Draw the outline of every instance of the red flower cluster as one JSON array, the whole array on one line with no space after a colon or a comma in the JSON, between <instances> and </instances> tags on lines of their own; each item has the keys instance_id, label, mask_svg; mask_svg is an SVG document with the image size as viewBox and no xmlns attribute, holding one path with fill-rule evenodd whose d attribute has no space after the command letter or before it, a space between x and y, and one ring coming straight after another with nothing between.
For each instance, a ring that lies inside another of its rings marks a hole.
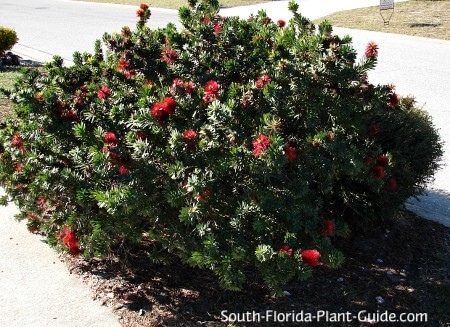
<instances>
[{"instance_id":1,"label":"red flower cluster","mask_svg":"<svg viewBox=\"0 0 450 327\"><path fill-rule=\"evenodd\" d=\"M123 36L129 36L131 35L131 31L129 27L125 26L126 27L122 27L121 34Z\"/></svg>"},{"instance_id":2,"label":"red flower cluster","mask_svg":"<svg viewBox=\"0 0 450 327\"><path fill-rule=\"evenodd\" d=\"M168 64L170 64L176 60L177 58L178 60L179 55L178 53L169 47L167 47L163 49L162 53L162 57L164 61Z\"/></svg>"},{"instance_id":3,"label":"red flower cluster","mask_svg":"<svg viewBox=\"0 0 450 327\"><path fill-rule=\"evenodd\" d=\"M220 87L220 85L215 81L211 80L207 82L204 88L205 92L203 96L203 99L205 103L208 103L213 101L214 100L218 99L218 94Z\"/></svg>"},{"instance_id":4,"label":"red flower cluster","mask_svg":"<svg viewBox=\"0 0 450 327\"><path fill-rule=\"evenodd\" d=\"M386 173L385 167L378 165L373 168L373 174L374 178L379 179L383 179L385 177Z\"/></svg>"},{"instance_id":5,"label":"red flower cluster","mask_svg":"<svg viewBox=\"0 0 450 327\"><path fill-rule=\"evenodd\" d=\"M206 188L202 191L204 192L199 193L197 197L198 200L201 201L207 198L211 195L211 190L207 188Z\"/></svg>"},{"instance_id":6,"label":"red flower cluster","mask_svg":"<svg viewBox=\"0 0 450 327\"><path fill-rule=\"evenodd\" d=\"M125 164L119 164L119 167L118 168L119 174L124 175L129 174L129 170L127 165Z\"/></svg>"},{"instance_id":7,"label":"red flower cluster","mask_svg":"<svg viewBox=\"0 0 450 327\"><path fill-rule=\"evenodd\" d=\"M319 252L317 250L313 249L311 250L305 250L301 252L301 254L303 262L309 266L313 267L318 265L319 260L321 256Z\"/></svg>"},{"instance_id":8,"label":"red flower cluster","mask_svg":"<svg viewBox=\"0 0 450 327\"><path fill-rule=\"evenodd\" d=\"M191 81L185 82L178 78L175 78L172 85L170 87L170 91L173 96L175 93L177 88L183 88L186 93L191 94L195 91L195 86L194 82Z\"/></svg>"},{"instance_id":9,"label":"red flower cluster","mask_svg":"<svg viewBox=\"0 0 450 327\"><path fill-rule=\"evenodd\" d=\"M263 89L269 82L270 84L271 79L270 79L269 75L266 74L259 77L256 82L256 87L259 89Z\"/></svg>"},{"instance_id":10,"label":"red flower cluster","mask_svg":"<svg viewBox=\"0 0 450 327\"><path fill-rule=\"evenodd\" d=\"M291 256L293 253L292 247L291 249L288 245L284 245L282 246L281 246L277 253L279 253L277 254L283 253L289 256Z\"/></svg>"},{"instance_id":11,"label":"red flower cluster","mask_svg":"<svg viewBox=\"0 0 450 327\"><path fill-rule=\"evenodd\" d=\"M21 150L23 150L23 140L19 134L14 134L11 140L11 144L12 146Z\"/></svg>"},{"instance_id":12,"label":"red flower cluster","mask_svg":"<svg viewBox=\"0 0 450 327\"><path fill-rule=\"evenodd\" d=\"M216 35L220 33L222 28L221 25L217 24L215 25L214 26L214 30L216 34Z\"/></svg>"},{"instance_id":13,"label":"red flower cluster","mask_svg":"<svg viewBox=\"0 0 450 327\"><path fill-rule=\"evenodd\" d=\"M270 138L264 135L259 135L257 139L252 142L254 148L253 151L254 156L257 157L265 150L268 149L271 143L271 142Z\"/></svg>"},{"instance_id":14,"label":"red flower cluster","mask_svg":"<svg viewBox=\"0 0 450 327\"><path fill-rule=\"evenodd\" d=\"M147 135L145 133L141 132L137 132L136 135L139 140L142 140L147 138Z\"/></svg>"},{"instance_id":15,"label":"red flower cluster","mask_svg":"<svg viewBox=\"0 0 450 327\"><path fill-rule=\"evenodd\" d=\"M375 160L371 157L366 157L364 161L364 164L369 165L370 165L374 164Z\"/></svg>"},{"instance_id":16,"label":"red flower cluster","mask_svg":"<svg viewBox=\"0 0 450 327\"><path fill-rule=\"evenodd\" d=\"M286 23L284 20L281 19L277 21L278 26L281 28L285 27Z\"/></svg>"},{"instance_id":17,"label":"red flower cluster","mask_svg":"<svg viewBox=\"0 0 450 327\"><path fill-rule=\"evenodd\" d=\"M65 245L68 249L71 254L73 255L77 255L81 252L79 246L77 237L76 237L74 232L70 230L66 225L63 232L63 241Z\"/></svg>"},{"instance_id":18,"label":"red flower cluster","mask_svg":"<svg viewBox=\"0 0 450 327\"><path fill-rule=\"evenodd\" d=\"M187 130L183 133L183 137L184 141L190 144L194 143L196 142L196 138L197 136L196 132L191 129L188 130Z\"/></svg>"},{"instance_id":19,"label":"red flower cluster","mask_svg":"<svg viewBox=\"0 0 450 327\"><path fill-rule=\"evenodd\" d=\"M117 67L118 70L123 72L124 76L127 78L131 78L135 76L136 72L134 69L130 69L130 64L127 60L123 59L121 59L118 64Z\"/></svg>"},{"instance_id":20,"label":"red flower cluster","mask_svg":"<svg viewBox=\"0 0 450 327\"><path fill-rule=\"evenodd\" d=\"M23 169L22 165L20 163L16 163L15 167L16 165L16 170L18 173L22 173Z\"/></svg>"},{"instance_id":21,"label":"red flower cluster","mask_svg":"<svg viewBox=\"0 0 450 327\"><path fill-rule=\"evenodd\" d=\"M107 146L115 147L113 146L117 145L118 139L117 141L116 135L112 132L107 132L104 138L105 142L109 145Z\"/></svg>"},{"instance_id":22,"label":"red flower cluster","mask_svg":"<svg viewBox=\"0 0 450 327\"><path fill-rule=\"evenodd\" d=\"M145 10L149 8L149 6L147 4L143 3L140 4L140 9L141 9Z\"/></svg>"},{"instance_id":23,"label":"red flower cluster","mask_svg":"<svg viewBox=\"0 0 450 327\"><path fill-rule=\"evenodd\" d=\"M76 121L78 120L78 116L77 112L72 109L69 110L68 110L64 113L63 117L65 120Z\"/></svg>"},{"instance_id":24,"label":"red flower cluster","mask_svg":"<svg viewBox=\"0 0 450 327\"><path fill-rule=\"evenodd\" d=\"M29 213L26 217L26 219L31 220L37 220L40 218L34 213Z\"/></svg>"},{"instance_id":25,"label":"red flower cluster","mask_svg":"<svg viewBox=\"0 0 450 327\"><path fill-rule=\"evenodd\" d=\"M87 94L88 90L86 85L83 85L74 93L73 98L74 100L76 105L80 107L84 105L84 102L86 99Z\"/></svg>"},{"instance_id":26,"label":"red flower cluster","mask_svg":"<svg viewBox=\"0 0 450 327\"><path fill-rule=\"evenodd\" d=\"M397 185L396 179L392 178L391 178L387 180L385 184L386 189L391 190L392 190L396 189Z\"/></svg>"},{"instance_id":27,"label":"red flower cluster","mask_svg":"<svg viewBox=\"0 0 450 327\"><path fill-rule=\"evenodd\" d=\"M176 103L174 99L172 98L166 98L161 102L156 103L152 106L151 113L159 123L163 123L163 122L169 115L173 115L175 111Z\"/></svg>"},{"instance_id":28,"label":"red flower cluster","mask_svg":"<svg viewBox=\"0 0 450 327\"><path fill-rule=\"evenodd\" d=\"M376 59L378 55L378 45L374 42L372 41L368 43L365 51L365 55L367 58Z\"/></svg>"},{"instance_id":29,"label":"red flower cluster","mask_svg":"<svg viewBox=\"0 0 450 327\"><path fill-rule=\"evenodd\" d=\"M286 155L289 162L291 162L296 159L297 155L295 148L294 148L287 144L285 147L285 155Z\"/></svg>"},{"instance_id":30,"label":"red flower cluster","mask_svg":"<svg viewBox=\"0 0 450 327\"><path fill-rule=\"evenodd\" d=\"M98 98L103 99L105 99L109 97L111 93L110 89L106 86L101 86L103 87L100 87L97 93Z\"/></svg>"},{"instance_id":31,"label":"red flower cluster","mask_svg":"<svg viewBox=\"0 0 450 327\"><path fill-rule=\"evenodd\" d=\"M381 166L385 166L384 167L388 165L389 160L387 156L388 155L381 154L383 155L379 155L377 159L377 164Z\"/></svg>"},{"instance_id":32,"label":"red flower cluster","mask_svg":"<svg viewBox=\"0 0 450 327\"><path fill-rule=\"evenodd\" d=\"M323 236L333 235L335 229L335 225L334 221L330 220L325 220L327 221L323 221L322 225L319 230L319 233Z\"/></svg>"},{"instance_id":33,"label":"red flower cluster","mask_svg":"<svg viewBox=\"0 0 450 327\"><path fill-rule=\"evenodd\" d=\"M388 106L393 107L397 107L399 104L399 100L397 94L394 92L393 92L388 95L389 99L388 102Z\"/></svg>"}]
</instances>

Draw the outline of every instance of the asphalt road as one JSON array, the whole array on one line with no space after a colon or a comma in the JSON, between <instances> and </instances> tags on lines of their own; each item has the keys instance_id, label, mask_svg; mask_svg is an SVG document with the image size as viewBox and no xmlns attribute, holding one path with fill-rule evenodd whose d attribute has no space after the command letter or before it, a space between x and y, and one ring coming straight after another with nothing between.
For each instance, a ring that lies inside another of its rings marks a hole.
<instances>
[{"instance_id":1,"label":"asphalt road","mask_svg":"<svg viewBox=\"0 0 450 327\"><path fill-rule=\"evenodd\" d=\"M55 54L62 56L65 60L70 61L74 51L93 51L95 40L100 39L104 32L119 32L123 26L134 27L137 21L136 14L137 6L129 6L109 4L103 4L64 0L0 0L0 25L16 29L19 39L18 47L21 53L34 55L37 59L42 58L48 60ZM165 9L152 9L152 16L148 26L155 27L165 26L168 22L178 22L178 15L177 11Z\"/></svg>"}]
</instances>

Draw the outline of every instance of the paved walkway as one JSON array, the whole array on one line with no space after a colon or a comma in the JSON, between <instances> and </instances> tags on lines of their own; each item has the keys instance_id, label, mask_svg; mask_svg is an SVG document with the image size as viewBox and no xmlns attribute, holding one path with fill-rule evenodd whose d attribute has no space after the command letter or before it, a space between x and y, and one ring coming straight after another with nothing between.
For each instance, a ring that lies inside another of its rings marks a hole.
<instances>
[{"instance_id":1,"label":"paved walkway","mask_svg":"<svg viewBox=\"0 0 450 327\"><path fill-rule=\"evenodd\" d=\"M41 239L27 232L23 223L17 223L12 218L16 209L12 206L0 210L0 326L38 327L43 326L119 326L117 318L106 308L91 300L88 288L78 279L69 275L64 264L59 261L57 255ZM123 25L134 26L136 6L123 6L63 0L0 0L0 21L2 25L16 28L21 42L13 49L18 53L39 61L48 61L54 53L69 59L75 50L92 51L95 39L100 38L102 31L119 31ZM448 104L450 78L449 63L450 42L363 31L336 29L337 34L352 34L357 52L362 53L368 41L373 40L380 45L380 65L369 77L373 83L395 83L400 94L414 94L432 115L444 138L450 140L450 118ZM450 227L450 173L447 167L437 175L436 182L430 186L431 196L421 203L409 200L407 206L426 218L438 220ZM301 12L311 19L315 19L335 11L379 4L378 0L321 0L320 5L314 0L298 0ZM265 9L273 19L289 19L290 13L286 10L288 1L274 1L263 5L224 9L220 12L225 15L238 15L245 17L261 8ZM177 21L177 11L152 9L151 25L154 27ZM450 162L450 147L446 145L445 161ZM428 59L433 53L433 60Z\"/></svg>"},{"instance_id":2,"label":"paved walkway","mask_svg":"<svg viewBox=\"0 0 450 327\"><path fill-rule=\"evenodd\" d=\"M89 288L78 278L69 274L66 265L59 260L57 253L44 242L44 238L32 234L28 232L24 223L19 223L12 217L18 212L14 205L0 208L0 326L9 327L39 327L44 326L67 327L111 327L120 326L117 316L113 314L112 310L92 300Z\"/></svg>"}]
</instances>

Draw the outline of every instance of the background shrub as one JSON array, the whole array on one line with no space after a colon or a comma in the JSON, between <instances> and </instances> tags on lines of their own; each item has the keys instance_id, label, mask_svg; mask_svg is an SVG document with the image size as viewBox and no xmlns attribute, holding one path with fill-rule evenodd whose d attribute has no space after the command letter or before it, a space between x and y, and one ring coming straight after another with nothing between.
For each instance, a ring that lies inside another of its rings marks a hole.
<instances>
[{"instance_id":1,"label":"background shrub","mask_svg":"<svg viewBox=\"0 0 450 327\"><path fill-rule=\"evenodd\" d=\"M9 50L16 44L18 40L16 32L12 29L3 27L0 26L0 55L4 54L5 52Z\"/></svg>"},{"instance_id":2,"label":"background shrub","mask_svg":"<svg viewBox=\"0 0 450 327\"><path fill-rule=\"evenodd\" d=\"M0 134L3 146L0 164L0 180L21 211L20 218L27 218L30 230L45 231L51 244L64 247L73 254L100 255L128 242L139 242L144 236L154 242L156 251L148 256L158 261L168 251L177 254L185 263L214 270L223 288L239 290L245 281L247 266L257 267L268 285L278 292L292 278L306 279L318 263L334 267L343 263L343 255L336 247L339 238L349 235L348 225L369 219L381 221L380 209L391 210L418 191L432 174L441 151L438 137L429 120L422 112L400 101L390 85L374 86L367 82L367 71L376 65L378 47L370 42L363 60L357 64L350 37L333 36L330 24L324 21L318 28L298 13L295 1L288 4L295 17L287 24L283 21L273 22L262 12L246 20L217 16L218 2L211 0L201 2L190 1L192 9L180 8L181 32L172 23L163 29L151 30L144 24L151 15L147 5L141 5L137 12L139 19L136 30L124 27L120 33L104 34L105 51L97 41L95 54L74 53L74 66L64 67L59 57L49 64L44 72L29 72L18 83L11 97L17 104L17 119L9 122Z\"/></svg>"}]
</instances>

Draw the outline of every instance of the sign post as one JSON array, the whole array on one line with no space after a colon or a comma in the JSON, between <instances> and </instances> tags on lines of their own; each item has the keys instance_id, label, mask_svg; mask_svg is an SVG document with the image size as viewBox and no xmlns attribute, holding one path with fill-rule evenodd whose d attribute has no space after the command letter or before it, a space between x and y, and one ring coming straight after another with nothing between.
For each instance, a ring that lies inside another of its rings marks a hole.
<instances>
[{"instance_id":1,"label":"sign post","mask_svg":"<svg viewBox=\"0 0 450 327\"><path fill-rule=\"evenodd\" d=\"M385 27L389 25L389 22L394 12L394 0L380 0L380 14L383 19ZM385 11L389 11L390 12L389 16L383 16L383 12Z\"/></svg>"}]
</instances>

